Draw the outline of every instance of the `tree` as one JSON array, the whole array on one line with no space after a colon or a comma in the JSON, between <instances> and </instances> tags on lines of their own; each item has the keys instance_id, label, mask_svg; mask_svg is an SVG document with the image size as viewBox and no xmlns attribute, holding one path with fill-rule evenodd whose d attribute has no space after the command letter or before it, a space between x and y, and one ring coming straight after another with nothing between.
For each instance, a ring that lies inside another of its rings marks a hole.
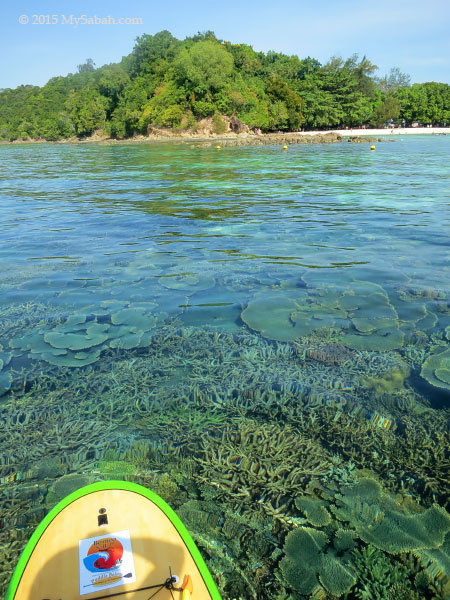
<instances>
[{"instance_id":1,"label":"tree","mask_svg":"<svg viewBox=\"0 0 450 600\"><path fill-rule=\"evenodd\" d=\"M313 75L308 75L302 83L301 94L304 104L303 113L305 126L310 129L318 129L336 126L343 121L344 115L342 109L330 90L327 90L322 79Z\"/></svg>"},{"instance_id":2,"label":"tree","mask_svg":"<svg viewBox=\"0 0 450 600\"><path fill-rule=\"evenodd\" d=\"M376 85L373 79L373 75L376 71L379 68L374 64L364 55L362 59L359 60L358 54L354 54L351 58L346 61L345 65L356 79L358 83L357 84L359 91L369 98L374 99L376 94Z\"/></svg>"},{"instance_id":3,"label":"tree","mask_svg":"<svg viewBox=\"0 0 450 600\"><path fill-rule=\"evenodd\" d=\"M165 127L179 128L184 115L184 112L182 106L176 105L171 105L165 109L163 113L159 117L158 124Z\"/></svg>"},{"instance_id":4,"label":"tree","mask_svg":"<svg viewBox=\"0 0 450 600\"><path fill-rule=\"evenodd\" d=\"M167 59L173 59L176 50L180 43L169 31L165 30L153 35L144 34L136 39L136 43L132 53L129 66L132 76L141 76L145 74L154 74L160 71L161 65L168 65Z\"/></svg>"},{"instance_id":5,"label":"tree","mask_svg":"<svg viewBox=\"0 0 450 600\"><path fill-rule=\"evenodd\" d=\"M69 94L66 105L75 128L75 131L78 136L90 135L96 130L104 126L106 118L106 103L104 98L95 90L84 90L76 92L72 90Z\"/></svg>"},{"instance_id":6,"label":"tree","mask_svg":"<svg viewBox=\"0 0 450 600\"><path fill-rule=\"evenodd\" d=\"M112 118L111 130L114 137L123 137L135 134L137 132L144 132L147 124L143 122L142 118L145 107L148 101L148 96L144 85L141 78L136 78L127 85L123 90L120 96L117 106L112 113L111 120Z\"/></svg>"},{"instance_id":7,"label":"tree","mask_svg":"<svg viewBox=\"0 0 450 600\"><path fill-rule=\"evenodd\" d=\"M90 58L87 58L85 63L83 64L78 65L77 68L79 73L86 72L93 72L95 69L95 65L94 61Z\"/></svg>"},{"instance_id":8,"label":"tree","mask_svg":"<svg viewBox=\"0 0 450 600\"><path fill-rule=\"evenodd\" d=\"M355 54L345 61L340 57L333 57L324 65L304 78L300 83L298 90L305 103L304 115L307 126L312 127L333 127L346 125L353 126L367 123L372 113L377 97L376 87L372 80L371 75L377 67L370 62L365 56L359 61L358 55Z\"/></svg>"},{"instance_id":9,"label":"tree","mask_svg":"<svg viewBox=\"0 0 450 600\"><path fill-rule=\"evenodd\" d=\"M432 82L410 86L410 78L395 67L382 79L377 79L374 74L376 67L366 56L333 57L324 65L314 58L308 57L302 59L274 51L256 52L248 44L233 44L219 40L212 31L201 32L180 42L167 30L151 35L145 34L137 38L132 52L118 63L96 69L92 58L78 66L78 72L50 79L43 87L26 86L0 91L0 139L5 140L36 138L57 139L74 135L89 135L99 127L117 138L147 132L149 124L172 127L195 127L195 120L215 115L217 126L222 115L235 115L250 127L259 127L264 130L352 126L368 123L381 125L393 118L424 123L450 123L450 85Z\"/></svg>"},{"instance_id":10,"label":"tree","mask_svg":"<svg viewBox=\"0 0 450 600\"><path fill-rule=\"evenodd\" d=\"M370 124L376 127L380 127L388 123L391 119L396 120L400 113L400 103L392 91L389 91L382 95L376 104L370 119Z\"/></svg>"},{"instance_id":11,"label":"tree","mask_svg":"<svg viewBox=\"0 0 450 600\"><path fill-rule=\"evenodd\" d=\"M420 123L427 124L450 123L450 85L442 83L429 82L422 84L415 84L408 88L399 88L396 93L400 106L400 117L409 122L416 121Z\"/></svg>"},{"instance_id":12,"label":"tree","mask_svg":"<svg viewBox=\"0 0 450 600\"><path fill-rule=\"evenodd\" d=\"M212 120L212 126L213 132L217 134L221 134L225 132L227 130L227 126L223 120L219 113L215 113Z\"/></svg>"},{"instance_id":13,"label":"tree","mask_svg":"<svg viewBox=\"0 0 450 600\"><path fill-rule=\"evenodd\" d=\"M314 75L322 65L317 59L311 58L309 56L301 60L300 68L297 73L297 78L300 80L304 80L308 76Z\"/></svg>"},{"instance_id":14,"label":"tree","mask_svg":"<svg viewBox=\"0 0 450 600\"><path fill-rule=\"evenodd\" d=\"M174 65L178 83L190 91L201 97L219 90L226 85L228 79L232 73L234 61L232 55L222 46L211 40L205 40L198 42L189 48L184 48L179 54L175 61Z\"/></svg>"},{"instance_id":15,"label":"tree","mask_svg":"<svg viewBox=\"0 0 450 600\"><path fill-rule=\"evenodd\" d=\"M242 73L249 75L250 74L252 75L259 71L262 67L260 59L258 55L251 46L244 44L232 44L226 41L224 44L227 51L233 56L235 68Z\"/></svg>"},{"instance_id":16,"label":"tree","mask_svg":"<svg viewBox=\"0 0 450 600\"><path fill-rule=\"evenodd\" d=\"M283 129L287 127L290 129L298 129L303 121L302 106L303 108L303 101L300 95L290 88L288 84L279 77L276 73L272 73L268 79L266 85L266 93L277 105L277 109L272 109L272 113L271 128L276 129ZM273 120L276 113L280 116L279 122ZM280 102L285 106L285 111L281 110Z\"/></svg>"},{"instance_id":17,"label":"tree","mask_svg":"<svg viewBox=\"0 0 450 600\"><path fill-rule=\"evenodd\" d=\"M265 68L263 75L270 76L273 72L286 81L292 82L298 78L298 74L301 70L302 66L300 59L296 56L289 56L282 53L271 51L269 51L263 61Z\"/></svg>"},{"instance_id":18,"label":"tree","mask_svg":"<svg viewBox=\"0 0 450 600\"><path fill-rule=\"evenodd\" d=\"M393 90L394 91L402 87L409 87L411 83L411 79L409 75L401 72L398 67L393 67L388 75L385 75L383 79L378 80L378 87L383 91Z\"/></svg>"},{"instance_id":19,"label":"tree","mask_svg":"<svg viewBox=\"0 0 450 600\"><path fill-rule=\"evenodd\" d=\"M100 93L104 96L111 99L115 105L121 93L130 81L129 77L125 70L120 65L114 64L102 70L98 83Z\"/></svg>"}]
</instances>

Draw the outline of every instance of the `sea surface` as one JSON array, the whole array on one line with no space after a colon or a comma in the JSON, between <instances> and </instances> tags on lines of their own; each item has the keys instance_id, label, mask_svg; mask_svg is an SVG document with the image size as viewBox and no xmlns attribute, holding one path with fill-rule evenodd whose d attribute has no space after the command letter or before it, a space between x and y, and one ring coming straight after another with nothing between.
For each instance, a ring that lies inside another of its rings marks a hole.
<instances>
[{"instance_id":1,"label":"sea surface","mask_svg":"<svg viewBox=\"0 0 450 600\"><path fill-rule=\"evenodd\" d=\"M426 510L435 500L444 507L450 484L425 485L431 473L391 463L389 476L375 462L354 465L365 439L356 430L344 448L311 432L318 461L310 473L292 477L294 488L273 485L275 476L264 479L252 443L274 449L271 468L289 458L276 454L277 440L293 435L313 413L369 431L380 445L397 442L415 419L446 434L450 404L450 137L417 135L371 144L294 145L285 151L280 147L205 147L199 144L28 144L0 146L0 434L0 516L5 582L10 576L21 548L46 511L68 492L97 479L126 478L154 488L178 510L206 555L224 597L272 598L282 590L279 562L286 534L306 516L294 502L295 493L313 494L308 486L314 478L325 484L351 485L356 467L368 469L393 493L406 490ZM247 528L251 536L270 530L270 549L249 552L242 537L238 548L222 528L228 516L228 530ZM281 565L286 589L309 598L309 590L295 586ZM218 508L214 518L205 506L212 501ZM232 566L238 582L226 584ZM242 519L231 524L231 511ZM329 590L318 574L317 585Z\"/></svg>"}]
</instances>

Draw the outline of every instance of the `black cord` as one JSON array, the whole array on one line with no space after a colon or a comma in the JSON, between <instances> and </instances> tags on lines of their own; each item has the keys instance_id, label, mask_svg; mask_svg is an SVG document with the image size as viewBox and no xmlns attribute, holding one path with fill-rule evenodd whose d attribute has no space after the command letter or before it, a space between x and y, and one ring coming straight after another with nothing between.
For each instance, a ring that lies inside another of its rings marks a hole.
<instances>
[{"instance_id":1,"label":"black cord","mask_svg":"<svg viewBox=\"0 0 450 600\"><path fill-rule=\"evenodd\" d=\"M164 588L168 589L170 592L173 599L172 590L178 591L182 591L182 588L175 588L173 583L177 580L172 576L170 567L169 566L170 577L166 579L164 583L130 590L126 590L112 594L105 595L95 598L95 600L102 600L110 598L119 596L125 594L141 591L159 588L156 592L149 597L148 600L152 598Z\"/></svg>"},{"instance_id":2,"label":"black cord","mask_svg":"<svg viewBox=\"0 0 450 600\"><path fill-rule=\"evenodd\" d=\"M172 576L172 574L170 566L169 567L170 577L166 579L165 583L160 586L158 590L146 600L150 600L156 596L156 594L164 588L168 589L170 592L172 599L175 600L174 596L173 595L172 590L178 591L182 591L182 588L175 588L174 585L175 581L176 583L176 578ZM157 586L153 586L151 587L155 587Z\"/></svg>"}]
</instances>

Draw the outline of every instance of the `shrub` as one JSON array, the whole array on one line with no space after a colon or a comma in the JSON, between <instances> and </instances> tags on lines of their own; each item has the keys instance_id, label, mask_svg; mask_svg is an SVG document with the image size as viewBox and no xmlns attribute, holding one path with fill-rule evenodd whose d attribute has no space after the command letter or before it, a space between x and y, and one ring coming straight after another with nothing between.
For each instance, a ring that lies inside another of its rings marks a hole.
<instances>
[{"instance_id":1,"label":"shrub","mask_svg":"<svg viewBox=\"0 0 450 600\"><path fill-rule=\"evenodd\" d=\"M215 134L220 134L224 133L227 129L227 127L220 114L219 113L215 113L212 120L212 129Z\"/></svg>"},{"instance_id":2,"label":"shrub","mask_svg":"<svg viewBox=\"0 0 450 600\"><path fill-rule=\"evenodd\" d=\"M188 129L194 132L198 130L198 125L196 120L193 114L189 109L184 115L181 121L181 126L180 124L181 129L188 130Z\"/></svg>"},{"instance_id":3,"label":"shrub","mask_svg":"<svg viewBox=\"0 0 450 600\"><path fill-rule=\"evenodd\" d=\"M110 133L113 138L122 138L126 136L126 126L124 122L118 119L113 117L112 121L110 123Z\"/></svg>"},{"instance_id":4,"label":"shrub","mask_svg":"<svg viewBox=\"0 0 450 600\"><path fill-rule=\"evenodd\" d=\"M193 102L193 111L196 116L201 117L206 117L211 115L215 112L215 108L214 104L204 101L201 100Z\"/></svg>"},{"instance_id":5,"label":"shrub","mask_svg":"<svg viewBox=\"0 0 450 600\"><path fill-rule=\"evenodd\" d=\"M163 126L175 128L179 128L184 115L184 112L182 107L178 105L171 105L165 109L158 119L159 125Z\"/></svg>"}]
</instances>

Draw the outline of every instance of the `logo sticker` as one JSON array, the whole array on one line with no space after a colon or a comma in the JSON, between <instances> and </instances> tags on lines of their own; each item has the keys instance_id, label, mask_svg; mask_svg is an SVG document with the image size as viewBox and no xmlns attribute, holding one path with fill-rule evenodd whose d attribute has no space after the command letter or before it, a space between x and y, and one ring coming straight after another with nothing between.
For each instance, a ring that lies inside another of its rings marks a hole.
<instances>
[{"instance_id":1,"label":"logo sticker","mask_svg":"<svg viewBox=\"0 0 450 600\"><path fill-rule=\"evenodd\" d=\"M88 594L99 589L105 589L135 582L136 578L129 530L119 532L98 537L79 540L80 595Z\"/></svg>"}]
</instances>

